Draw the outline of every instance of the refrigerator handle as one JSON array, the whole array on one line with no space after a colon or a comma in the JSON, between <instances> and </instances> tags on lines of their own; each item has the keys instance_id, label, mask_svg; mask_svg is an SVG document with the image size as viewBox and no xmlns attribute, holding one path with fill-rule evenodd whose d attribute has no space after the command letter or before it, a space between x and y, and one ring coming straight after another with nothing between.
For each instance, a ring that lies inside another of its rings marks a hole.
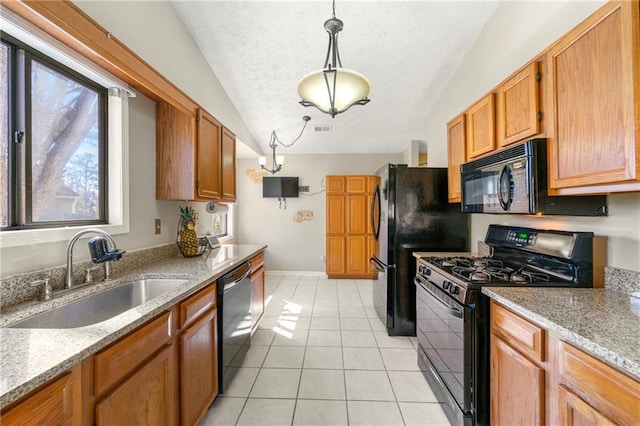
<instances>
[{"instance_id":1,"label":"refrigerator handle","mask_svg":"<svg viewBox=\"0 0 640 426\"><path fill-rule=\"evenodd\" d=\"M370 266L379 272L385 272L390 269L394 269L396 265L387 265L385 264L374 256L370 258Z\"/></svg>"},{"instance_id":2,"label":"refrigerator handle","mask_svg":"<svg viewBox=\"0 0 640 426\"><path fill-rule=\"evenodd\" d=\"M372 198L370 209L370 214L372 230L375 240L378 241L380 231L381 209L380 188L377 184ZM377 206L377 226L375 222L376 216L376 204Z\"/></svg>"}]
</instances>

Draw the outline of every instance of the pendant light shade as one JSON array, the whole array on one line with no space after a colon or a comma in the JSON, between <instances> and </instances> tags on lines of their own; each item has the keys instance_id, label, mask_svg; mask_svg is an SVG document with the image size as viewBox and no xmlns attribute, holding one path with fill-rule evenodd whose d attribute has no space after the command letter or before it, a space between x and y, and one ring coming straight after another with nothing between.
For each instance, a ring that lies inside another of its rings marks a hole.
<instances>
[{"instance_id":1,"label":"pendant light shade","mask_svg":"<svg viewBox=\"0 0 640 426\"><path fill-rule=\"evenodd\" d=\"M313 106L332 117L347 110L354 105L366 105L369 101L370 83L366 77L358 72L350 69L342 68L338 47L338 34L343 28L343 22L335 17L335 0L333 4L333 17L324 23L324 27L329 35L329 45L323 69L309 73L300 80L297 87L298 94L301 99L300 104L306 107Z\"/></svg>"},{"instance_id":2,"label":"pendant light shade","mask_svg":"<svg viewBox=\"0 0 640 426\"><path fill-rule=\"evenodd\" d=\"M370 91L370 84L367 78L358 72L349 69L341 68L334 68L332 69L324 69L315 71L302 78L298 84L298 93L301 99L301 104L305 106L314 106L323 112L329 114L333 117L337 114L345 111L353 105L363 105L369 102L368 95Z\"/></svg>"}]
</instances>

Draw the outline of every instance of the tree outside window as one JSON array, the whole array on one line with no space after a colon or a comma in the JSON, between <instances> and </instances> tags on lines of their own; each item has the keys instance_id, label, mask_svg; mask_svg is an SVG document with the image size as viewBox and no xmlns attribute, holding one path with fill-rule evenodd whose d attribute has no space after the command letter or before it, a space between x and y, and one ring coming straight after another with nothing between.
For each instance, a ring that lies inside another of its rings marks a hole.
<instances>
[{"instance_id":1,"label":"tree outside window","mask_svg":"<svg viewBox=\"0 0 640 426\"><path fill-rule=\"evenodd\" d=\"M106 89L86 80L65 67L22 46L3 43L2 67L7 66L0 91L3 95L3 128L8 129L2 148L2 157L0 161L1 185L6 186L0 217L3 227L12 229L36 226L66 226L72 224L106 223L106 187L105 178L106 148L105 135ZM9 117L9 111L15 111L15 117ZM4 86L16 88L10 92Z\"/></svg>"}]
</instances>

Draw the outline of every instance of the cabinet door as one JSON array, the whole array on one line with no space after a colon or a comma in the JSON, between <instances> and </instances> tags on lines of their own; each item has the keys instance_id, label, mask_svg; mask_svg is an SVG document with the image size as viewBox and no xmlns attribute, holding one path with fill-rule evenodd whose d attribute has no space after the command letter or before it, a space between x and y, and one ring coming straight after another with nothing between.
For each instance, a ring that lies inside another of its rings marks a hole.
<instances>
[{"instance_id":1,"label":"cabinet door","mask_svg":"<svg viewBox=\"0 0 640 426\"><path fill-rule=\"evenodd\" d=\"M82 402L77 388L74 389L77 374L72 370L63 374L49 382L30 396L10 409L3 409L1 416L0 423L4 425L62 425L81 424L80 415L78 411Z\"/></svg>"},{"instance_id":2,"label":"cabinet door","mask_svg":"<svg viewBox=\"0 0 640 426\"><path fill-rule=\"evenodd\" d=\"M194 115L180 110L165 102L158 102L156 109L156 198L164 200L189 200L194 199L195 166L195 154Z\"/></svg>"},{"instance_id":3,"label":"cabinet door","mask_svg":"<svg viewBox=\"0 0 640 426\"><path fill-rule=\"evenodd\" d=\"M347 176L347 192L351 194L353 193L358 194L365 194L367 189L367 176Z\"/></svg>"},{"instance_id":4,"label":"cabinet door","mask_svg":"<svg viewBox=\"0 0 640 426\"><path fill-rule=\"evenodd\" d=\"M221 186L222 172L220 167L221 153L221 148L222 126L216 119L201 108L198 112L198 129L197 152L197 178L196 185L198 197L206 199L221 199Z\"/></svg>"},{"instance_id":5,"label":"cabinet door","mask_svg":"<svg viewBox=\"0 0 640 426\"><path fill-rule=\"evenodd\" d=\"M180 337L180 399L181 425L195 425L202 418L218 392L217 332L217 311L214 309L201 319L185 330Z\"/></svg>"},{"instance_id":6,"label":"cabinet door","mask_svg":"<svg viewBox=\"0 0 640 426\"><path fill-rule=\"evenodd\" d=\"M471 159L493 151L495 148L495 94L491 93L472 106L466 111L467 143L467 159Z\"/></svg>"},{"instance_id":7,"label":"cabinet door","mask_svg":"<svg viewBox=\"0 0 640 426\"><path fill-rule=\"evenodd\" d=\"M447 124L448 142L448 198L449 202L461 202L461 180L460 167L466 160L466 150L465 152L466 141L465 115L461 114L452 120Z\"/></svg>"},{"instance_id":8,"label":"cabinet door","mask_svg":"<svg viewBox=\"0 0 640 426\"><path fill-rule=\"evenodd\" d=\"M335 194L344 195L346 191L346 176L326 176L326 192Z\"/></svg>"},{"instance_id":9,"label":"cabinet door","mask_svg":"<svg viewBox=\"0 0 640 426\"><path fill-rule=\"evenodd\" d=\"M354 275L363 275L369 273L369 262L367 244L367 237L364 235L348 235L346 238L346 273Z\"/></svg>"},{"instance_id":10,"label":"cabinet door","mask_svg":"<svg viewBox=\"0 0 640 426\"><path fill-rule=\"evenodd\" d=\"M639 34L640 21L638 3L630 1L614 1L608 3L602 8L561 39L548 52L548 73L552 92L550 97L551 107L549 137L549 188L566 188L590 185L598 185L634 181L638 190L638 158L640 147L638 141L640 81L638 49L640 45Z\"/></svg>"},{"instance_id":11,"label":"cabinet door","mask_svg":"<svg viewBox=\"0 0 640 426\"><path fill-rule=\"evenodd\" d=\"M234 134L224 127L222 128L222 151L221 156L222 178L222 199L229 201L236 201L236 138Z\"/></svg>"},{"instance_id":12,"label":"cabinet door","mask_svg":"<svg viewBox=\"0 0 640 426\"><path fill-rule=\"evenodd\" d=\"M347 200L347 219L346 234L360 234L364 235L367 231L367 220L369 216L367 201L367 195L350 195Z\"/></svg>"},{"instance_id":13,"label":"cabinet door","mask_svg":"<svg viewBox=\"0 0 640 426\"><path fill-rule=\"evenodd\" d=\"M345 237L341 235L339 236L335 236L327 235L326 244L326 250L327 254L326 261L326 272L329 277L339 275L343 275L345 272L345 258L346 254L345 247Z\"/></svg>"},{"instance_id":14,"label":"cabinet door","mask_svg":"<svg viewBox=\"0 0 640 426\"><path fill-rule=\"evenodd\" d=\"M491 339L490 400L492 425L542 425L545 417L545 400L544 396L545 386L544 380L545 376L544 370L512 348L503 340L492 334Z\"/></svg>"},{"instance_id":15,"label":"cabinet door","mask_svg":"<svg viewBox=\"0 0 640 426\"><path fill-rule=\"evenodd\" d=\"M327 195L326 201L327 203L327 227L326 234L343 234L345 231L345 217L346 213L345 206L345 197L342 195Z\"/></svg>"},{"instance_id":16,"label":"cabinet door","mask_svg":"<svg viewBox=\"0 0 640 426\"><path fill-rule=\"evenodd\" d=\"M167 347L161 351L146 364L104 398L95 404L95 421L97 426L106 425L173 425L177 423L177 392L175 378L176 367L173 347Z\"/></svg>"},{"instance_id":17,"label":"cabinet door","mask_svg":"<svg viewBox=\"0 0 640 426\"><path fill-rule=\"evenodd\" d=\"M262 267L252 272L251 277L251 323L253 328L256 325L262 316L265 308L264 306L265 290L264 286L265 276L265 269Z\"/></svg>"},{"instance_id":18,"label":"cabinet door","mask_svg":"<svg viewBox=\"0 0 640 426\"><path fill-rule=\"evenodd\" d=\"M564 386L559 386L558 391L558 402L560 413L560 424L566 426L584 426L588 425L601 426L612 426L616 424L599 412L576 395L568 390Z\"/></svg>"},{"instance_id":19,"label":"cabinet door","mask_svg":"<svg viewBox=\"0 0 640 426\"><path fill-rule=\"evenodd\" d=\"M497 110L498 148L504 147L513 143L524 140L540 133L540 122L537 115L540 111L539 102L539 82L538 62L533 62L500 85L497 91Z\"/></svg>"},{"instance_id":20,"label":"cabinet door","mask_svg":"<svg viewBox=\"0 0 640 426\"><path fill-rule=\"evenodd\" d=\"M564 342L560 342L558 369L562 384L585 401L605 417L618 424L629 425L640 425L640 382L616 370L588 354Z\"/></svg>"}]
</instances>

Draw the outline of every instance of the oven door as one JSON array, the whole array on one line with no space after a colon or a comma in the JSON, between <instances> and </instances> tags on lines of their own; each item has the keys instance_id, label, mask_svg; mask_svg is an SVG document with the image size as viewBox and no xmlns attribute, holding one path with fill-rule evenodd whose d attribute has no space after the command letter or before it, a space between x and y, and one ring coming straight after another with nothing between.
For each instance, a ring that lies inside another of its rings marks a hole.
<instances>
[{"instance_id":1,"label":"oven door","mask_svg":"<svg viewBox=\"0 0 640 426\"><path fill-rule=\"evenodd\" d=\"M416 287L418 358L421 369L439 402L443 404L443 409L453 424L473 424L473 403L472 396L474 351L473 350L473 305L465 306L440 289L423 276L417 275L414 281Z\"/></svg>"}]
</instances>

